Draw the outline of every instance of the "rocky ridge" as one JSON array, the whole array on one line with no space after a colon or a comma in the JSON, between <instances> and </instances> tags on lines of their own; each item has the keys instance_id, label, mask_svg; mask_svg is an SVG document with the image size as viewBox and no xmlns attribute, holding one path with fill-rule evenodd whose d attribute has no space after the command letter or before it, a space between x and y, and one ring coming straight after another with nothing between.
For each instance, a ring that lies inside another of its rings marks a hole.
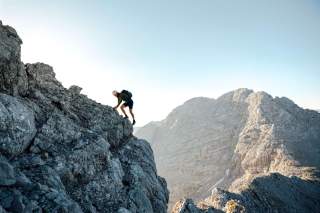
<instances>
[{"instance_id":1,"label":"rocky ridge","mask_svg":"<svg viewBox=\"0 0 320 213\"><path fill-rule=\"evenodd\" d=\"M101 105L81 94L81 87L73 86L68 89L64 88L60 82L56 80L52 67L43 63L25 64L21 61L20 54L22 41L12 27L3 25L0 20L0 212L116 212L121 213L148 212L166 212L168 199L168 192L165 179L158 176L152 150L148 142L137 138L132 135L132 126L128 120L122 118L112 107Z\"/></svg>"},{"instance_id":2,"label":"rocky ridge","mask_svg":"<svg viewBox=\"0 0 320 213\"><path fill-rule=\"evenodd\" d=\"M264 92L256 92L246 89L238 89L222 96L217 99L195 98L178 107L163 121L151 123L137 132L137 136L151 140L160 174L168 180L170 190L172 194L171 203L175 202L182 197L191 197L196 200L196 205L191 199L184 199L175 204L172 212L314 212L318 211L320 203L319 167L320 163L320 114L315 111L302 109L287 98L275 98Z\"/></svg>"}]
</instances>

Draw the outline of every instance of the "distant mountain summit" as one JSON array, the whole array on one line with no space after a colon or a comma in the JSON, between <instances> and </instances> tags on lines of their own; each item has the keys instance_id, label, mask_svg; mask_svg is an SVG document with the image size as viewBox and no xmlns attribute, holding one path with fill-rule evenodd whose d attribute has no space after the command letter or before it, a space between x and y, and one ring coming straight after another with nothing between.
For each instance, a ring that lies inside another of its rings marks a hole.
<instances>
[{"instance_id":1,"label":"distant mountain summit","mask_svg":"<svg viewBox=\"0 0 320 213\"><path fill-rule=\"evenodd\" d=\"M315 111L303 109L287 98L275 98L264 92L257 92L247 89L239 89L223 95L217 99L202 98L194 98L173 110L164 120L148 124L137 131L136 135L151 141L159 171L168 181L172 204L183 197L189 197L198 200L208 197L205 202L199 202L198 207L204 212L211 208L215 208L226 211L228 200L236 200L237 206L241 206L248 211L254 212L277 211L283 212L289 208L291 212L314 209L320 205L319 169L320 161L320 114ZM193 205L192 200L183 200L175 206L175 212L186 212L187 206ZM285 202L286 195L291 196L297 202ZM296 188L291 190L289 185L280 184L294 184L296 180ZM282 202L283 208L278 207L275 201ZM266 199L267 204L253 199ZM262 194L263 187L267 187L265 192L270 194ZM232 193L222 190L218 188L229 189ZM258 197L254 197L252 193L256 193ZM308 203L304 200L313 200ZM277 197L277 193L283 193ZM276 183L282 185L277 187ZM241 194L231 194L236 192Z\"/></svg>"}]
</instances>

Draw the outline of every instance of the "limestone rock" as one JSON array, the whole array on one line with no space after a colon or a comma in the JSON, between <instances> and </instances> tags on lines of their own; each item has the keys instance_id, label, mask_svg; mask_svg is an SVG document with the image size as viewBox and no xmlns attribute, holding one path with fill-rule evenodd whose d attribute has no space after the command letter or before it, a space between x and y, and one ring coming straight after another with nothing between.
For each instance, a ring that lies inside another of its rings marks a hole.
<instances>
[{"instance_id":1,"label":"limestone rock","mask_svg":"<svg viewBox=\"0 0 320 213\"><path fill-rule=\"evenodd\" d=\"M0 149L3 154L10 156L18 154L24 151L30 144L32 140L36 133L35 121L33 111L20 102L18 98L3 94L0 94Z\"/></svg>"},{"instance_id":2,"label":"limestone rock","mask_svg":"<svg viewBox=\"0 0 320 213\"><path fill-rule=\"evenodd\" d=\"M318 181L310 180L304 180L295 176L291 177L287 177L277 173L272 173L270 174L255 178L252 182L248 184L246 188L242 190L240 194L226 191L219 189L214 190L211 196L200 202L205 205L205 206L220 210L227 213L236 212L284 212L316 212L320 205L319 199L320 191L320 185ZM204 210L199 204L198 207L194 212L200 211ZM181 211L173 211L173 213L183 212Z\"/></svg>"},{"instance_id":3,"label":"limestone rock","mask_svg":"<svg viewBox=\"0 0 320 213\"><path fill-rule=\"evenodd\" d=\"M278 173L284 177L282 181L283 185L281 190L297 202L287 204L285 197L280 197L286 210L291 209L299 209L299 212L312 210L316 211L319 200L311 191L319 191L318 185L320 161L319 155L320 145L320 114L315 111L303 109L287 98L274 97L264 92L256 92L246 89L238 89L222 96L217 99L201 98L195 98L176 108L163 121L151 123L139 129L136 135L151 141L160 174L164 176L168 181L171 194L171 205L182 197L189 197L200 202L210 196L213 190L218 187L239 194L233 198L226 197L222 203L211 206L222 211L251 211L247 203L256 202L254 196L241 197L246 190L253 186L257 178L269 177L258 183L265 184L268 179L274 179L271 173ZM288 185L292 180L284 181L292 175L302 182L312 181L316 184L310 184L311 190L307 190L304 186L291 192ZM274 202L276 195L270 193L262 197L268 202ZM263 204L266 209L270 210L274 208L281 212L286 212L277 206ZM309 197L314 201L314 208L303 200ZM252 212L264 212L256 206ZM274 193L281 193L274 186ZM215 198L220 200L221 194Z\"/></svg>"},{"instance_id":4,"label":"limestone rock","mask_svg":"<svg viewBox=\"0 0 320 213\"><path fill-rule=\"evenodd\" d=\"M16 183L15 175L14 174L14 170L12 166L7 162L5 161L7 160L2 159L0 162L0 186L8 186L12 185Z\"/></svg>"},{"instance_id":5,"label":"limestone rock","mask_svg":"<svg viewBox=\"0 0 320 213\"><path fill-rule=\"evenodd\" d=\"M12 27L3 25L0 22L0 92L12 95L17 95L19 94L24 95L28 87L27 82L27 76L22 62L20 58L20 46L23 42Z\"/></svg>"},{"instance_id":6,"label":"limestone rock","mask_svg":"<svg viewBox=\"0 0 320 213\"><path fill-rule=\"evenodd\" d=\"M138 139L132 135L133 127L127 119L123 119L112 107L99 104L80 93L81 88L76 86L66 89L56 78L52 67L42 63L29 64L23 65L20 59L20 47L21 41L13 28L1 24L0 24L0 153L0 212L72 212L76 213L85 212L129 212L133 213L148 212L163 213L167 211L168 192L165 180L158 176L151 148L147 141Z\"/></svg>"},{"instance_id":7,"label":"limestone rock","mask_svg":"<svg viewBox=\"0 0 320 213\"><path fill-rule=\"evenodd\" d=\"M76 94L80 94L80 93L82 89L81 87L74 85L72 85L69 89L70 92Z\"/></svg>"}]
</instances>

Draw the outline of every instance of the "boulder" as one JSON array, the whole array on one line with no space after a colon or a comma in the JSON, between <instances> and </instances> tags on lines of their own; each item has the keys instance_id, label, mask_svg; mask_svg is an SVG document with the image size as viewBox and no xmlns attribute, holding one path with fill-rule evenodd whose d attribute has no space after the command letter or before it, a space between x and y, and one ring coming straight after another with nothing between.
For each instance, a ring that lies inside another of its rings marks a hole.
<instances>
[{"instance_id":1,"label":"boulder","mask_svg":"<svg viewBox=\"0 0 320 213\"><path fill-rule=\"evenodd\" d=\"M16 97L14 97L4 94L0 94L0 149L2 153L10 156L19 154L25 150L31 143L36 133L35 121L33 111L26 106L23 102Z\"/></svg>"}]
</instances>

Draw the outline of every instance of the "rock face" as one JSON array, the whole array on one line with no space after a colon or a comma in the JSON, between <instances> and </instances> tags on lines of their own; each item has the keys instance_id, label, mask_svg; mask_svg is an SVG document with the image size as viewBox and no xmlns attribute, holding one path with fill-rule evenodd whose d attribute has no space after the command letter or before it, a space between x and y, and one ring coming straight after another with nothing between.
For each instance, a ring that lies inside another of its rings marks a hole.
<instances>
[{"instance_id":1,"label":"rock face","mask_svg":"<svg viewBox=\"0 0 320 213\"><path fill-rule=\"evenodd\" d=\"M259 212L309 212L317 212L320 207L319 196L320 194L319 179L306 180L296 177L298 176L287 177L277 173L273 173L257 177L238 193L229 192L218 188L215 189L209 197L195 204L189 199L183 199L176 203L172 211L174 213L196 213L225 212L229 213L252 212L252 213Z\"/></svg>"},{"instance_id":2,"label":"rock face","mask_svg":"<svg viewBox=\"0 0 320 213\"><path fill-rule=\"evenodd\" d=\"M196 205L190 199L180 200L174 207L174 212L210 212L214 211L235 212L314 212L318 211L320 203L319 169L320 163L320 114L315 111L305 110L299 107L287 98L274 98L264 92L256 92L246 89L240 89L224 95L217 99L199 98L191 99L181 106L177 107L165 120L151 123L138 131L136 135L151 141L154 150L159 171L168 181L171 194L171 205L183 197L190 197L198 201L204 199ZM225 191L218 188L227 189L232 192Z\"/></svg>"},{"instance_id":3,"label":"rock face","mask_svg":"<svg viewBox=\"0 0 320 213\"><path fill-rule=\"evenodd\" d=\"M132 135L132 126L128 120L123 118L109 106L104 106L91 100L81 93L81 87L74 86L66 90L56 78L51 66L42 63L30 64L22 64L20 57L20 46L22 42L12 27L2 25L0 21L0 212L116 212L120 213L137 212L167 212L168 192L165 179L158 176L151 147L145 140L138 139Z\"/></svg>"},{"instance_id":4,"label":"rock face","mask_svg":"<svg viewBox=\"0 0 320 213\"><path fill-rule=\"evenodd\" d=\"M206 98L193 98L175 109L169 114L165 120L158 122L153 122L142 128L136 133L137 136L144 138L150 141L154 151L159 173L167 179L170 192L171 205L183 197L191 197L195 199L203 198L210 195L212 187L228 173L231 166L233 154L238 141L238 137L245 124L248 115L246 103L240 101L252 91L242 90L238 95L238 102L233 102L229 94L217 100Z\"/></svg>"},{"instance_id":5,"label":"rock face","mask_svg":"<svg viewBox=\"0 0 320 213\"><path fill-rule=\"evenodd\" d=\"M23 64L20 59L20 45L22 44L22 40L19 37L14 29L9 26L4 27L1 27L0 36L1 45L0 46L0 74L1 72L0 81L0 90L5 92L11 95L25 94L27 89L27 75L24 69ZM2 22L0 20L0 25L2 26Z\"/></svg>"}]
</instances>

